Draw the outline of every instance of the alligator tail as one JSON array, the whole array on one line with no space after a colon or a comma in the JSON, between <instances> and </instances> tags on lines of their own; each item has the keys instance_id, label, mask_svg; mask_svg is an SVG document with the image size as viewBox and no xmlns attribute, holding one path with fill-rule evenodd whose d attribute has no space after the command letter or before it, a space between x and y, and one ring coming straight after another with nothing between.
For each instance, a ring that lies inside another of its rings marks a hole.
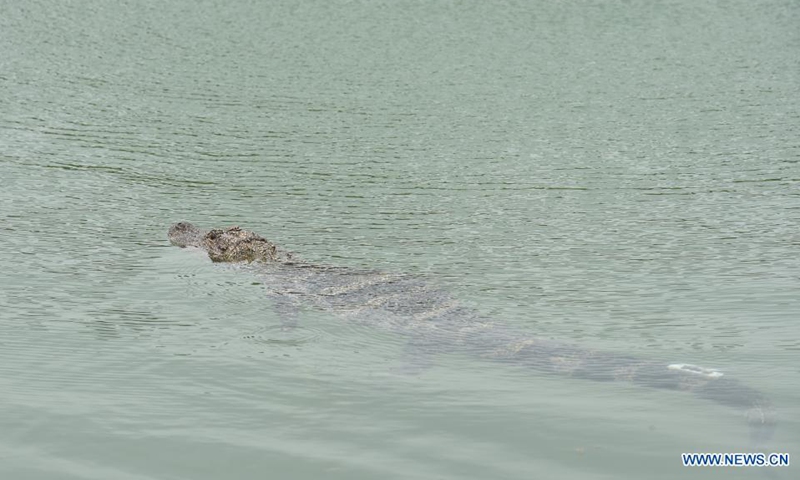
<instances>
[{"instance_id":1,"label":"alligator tail","mask_svg":"<svg viewBox=\"0 0 800 480\"><path fill-rule=\"evenodd\" d=\"M777 426L777 413L772 403L763 393L736 380L725 376L720 371L684 364L676 364L668 365L648 363L640 366L632 379L633 383L651 387L690 391L700 398L737 409L744 413L750 430L750 448L764 449L771 439Z\"/></svg>"},{"instance_id":2,"label":"alligator tail","mask_svg":"<svg viewBox=\"0 0 800 480\"><path fill-rule=\"evenodd\" d=\"M529 339L524 341L508 342L503 347L493 351L491 355L499 360L527 364L539 370L595 381L626 381L636 385L652 388L693 392L697 397L738 409L746 416L750 432L750 448L764 449L771 439L777 426L777 413L770 400L759 391L723 374L717 370L686 364L668 364L646 361L636 357L582 349L576 346L562 345L535 339Z\"/></svg>"},{"instance_id":3,"label":"alligator tail","mask_svg":"<svg viewBox=\"0 0 800 480\"><path fill-rule=\"evenodd\" d=\"M771 401L760 392L734 379L726 378L720 378L709 382L693 390L697 396L721 404L736 408L744 411L750 431L750 447L758 449L764 449L771 439L777 426L777 412Z\"/></svg>"}]
</instances>

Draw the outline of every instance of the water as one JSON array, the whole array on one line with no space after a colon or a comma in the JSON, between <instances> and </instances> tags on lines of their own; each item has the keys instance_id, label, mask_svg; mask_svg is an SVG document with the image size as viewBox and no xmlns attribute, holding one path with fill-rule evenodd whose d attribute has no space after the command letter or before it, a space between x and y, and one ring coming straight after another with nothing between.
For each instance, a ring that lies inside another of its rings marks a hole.
<instances>
[{"instance_id":1,"label":"water","mask_svg":"<svg viewBox=\"0 0 800 480\"><path fill-rule=\"evenodd\" d=\"M168 245L165 230L174 221L187 220L206 227L241 224L314 261L424 275L487 316L537 335L608 351L716 367L771 396L781 416L770 450L798 455L800 442L798 361L800 302L800 9L796 2L387 2L33 1L0 4L0 353L0 477L13 479L422 478L752 478L754 469L683 469L679 453L747 450L743 413L684 394L547 376L467 357L441 356L432 368L414 375L396 373L404 362L404 342L383 331L350 324L323 312L303 310L297 330L286 333L256 278ZM793 477L791 466L777 478Z\"/></svg>"}]
</instances>

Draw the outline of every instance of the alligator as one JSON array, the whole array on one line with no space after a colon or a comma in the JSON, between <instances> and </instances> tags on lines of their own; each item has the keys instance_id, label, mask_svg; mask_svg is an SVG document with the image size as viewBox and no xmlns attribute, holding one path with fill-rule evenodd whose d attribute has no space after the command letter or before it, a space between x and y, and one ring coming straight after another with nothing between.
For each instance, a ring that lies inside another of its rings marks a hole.
<instances>
[{"instance_id":1,"label":"alligator","mask_svg":"<svg viewBox=\"0 0 800 480\"><path fill-rule=\"evenodd\" d=\"M698 397L738 409L744 413L750 429L750 446L762 447L771 438L776 426L776 411L769 399L760 392L717 370L684 363L665 363L624 355L599 351L536 337L493 322L417 276L309 263L255 233L236 227L204 231L186 221L170 226L168 237L173 246L201 248L213 262L235 263L248 266L261 278L280 316L288 319L303 306L318 308L361 324L378 325L408 337L415 358L424 364L430 355L446 352L463 352L544 372L597 381L623 381L644 387L691 392Z\"/></svg>"}]
</instances>

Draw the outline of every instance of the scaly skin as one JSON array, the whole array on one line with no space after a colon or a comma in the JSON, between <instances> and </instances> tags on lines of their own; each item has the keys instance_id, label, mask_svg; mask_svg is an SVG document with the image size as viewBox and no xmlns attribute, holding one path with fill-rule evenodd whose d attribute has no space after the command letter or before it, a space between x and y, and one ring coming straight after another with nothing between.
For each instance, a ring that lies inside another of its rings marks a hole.
<instances>
[{"instance_id":1,"label":"scaly skin","mask_svg":"<svg viewBox=\"0 0 800 480\"><path fill-rule=\"evenodd\" d=\"M189 223L181 222L173 225L168 232L168 236L172 244L182 247L192 246L200 248L208 252L210 259L215 262L228 262L232 263L243 262L250 262L292 261L292 254L278 249L274 244L252 232L243 230L238 227L233 227L226 229L213 229L207 232L199 229Z\"/></svg>"},{"instance_id":2,"label":"scaly skin","mask_svg":"<svg viewBox=\"0 0 800 480\"><path fill-rule=\"evenodd\" d=\"M461 305L449 295L412 276L305 263L257 234L236 227L203 231L188 223L181 222L170 227L168 237L173 244L182 247L196 247L206 251L213 262L249 263L268 287L269 295L283 314L302 305L311 305L359 323L379 326L410 337L412 344L423 347L419 354L464 351L486 358L577 378L599 381L625 381L645 387L692 392L699 397L744 410L752 435L751 446L758 447L770 439L777 422L775 408L763 394L715 371L696 367L688 369L629 356L591 350L541 339L500 325Z\"/></svg>"}]
</instances>

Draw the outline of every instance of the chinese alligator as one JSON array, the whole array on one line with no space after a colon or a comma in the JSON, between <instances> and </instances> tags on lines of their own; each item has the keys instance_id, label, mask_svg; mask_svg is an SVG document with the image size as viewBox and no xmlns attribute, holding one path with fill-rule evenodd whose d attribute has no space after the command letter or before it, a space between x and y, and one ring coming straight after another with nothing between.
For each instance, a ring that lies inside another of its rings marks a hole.
<instances>
[{"instance_id":1,"label":"chinese alligator","mask_svg":"<svg viewBox=\"0 0 800 480\"><path fill-rule=\"evenodd\" d=\"M288 317L302 305L313 306L363 324L378 325L409 337L416 359L424 361L429 354L462 351L504 362L577 378L601 381L626 381L636 385L663 389L689 391L700 397L744 411L751 430L752 446L762 446L772 435L776 422L775 408L763 394L716 370L683 363L661 363L630 356L598 351L538 338L495 323L459 303L451 296L414 276L307 263L255 233L236 227L203 231L188 222L173 224L168 233L170 243L182 247L197 247L207 252L213 262L249 263L262 279L279 313Z\"/></svg>"}]
</instances>

